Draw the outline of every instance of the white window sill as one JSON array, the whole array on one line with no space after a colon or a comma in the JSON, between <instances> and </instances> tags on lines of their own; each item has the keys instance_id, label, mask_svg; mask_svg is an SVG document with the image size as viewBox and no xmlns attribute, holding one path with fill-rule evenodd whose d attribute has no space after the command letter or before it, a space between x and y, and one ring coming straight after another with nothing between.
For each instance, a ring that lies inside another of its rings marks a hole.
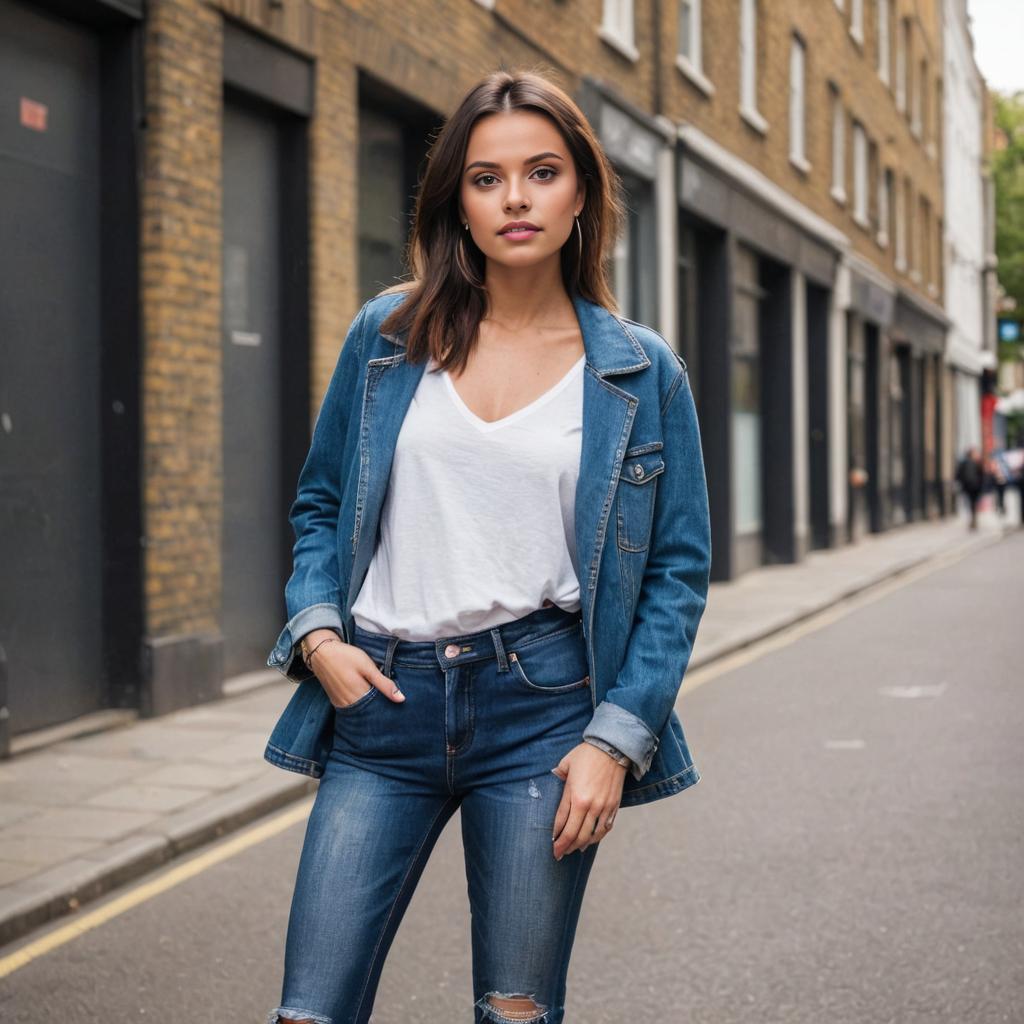
<instances>
[{"instance_id":1,"label":"white window sill","mask_svg":"<svg viewBox=\"0 0 1024 1024\"><path fill-rule=\"evenodd\" d=\"M928 294L934 298L938 296L939 292L938 286L934 282L928 284L927 288Z\"/></svg>"},{"instance_id":2,"label":"white window sill","mask_svg":"<svg viewBox=\"0 0 1024 1024\"><path fill-rule=\"evenodd\" d=\"M876 236L876 242L880 248L887 249L889 241L887 233L884 231L879 231Z\"/></svg>"},{"instance_id":3,"label":"white window sill","mask_svg":"<svg viewBox=\"0 0 1024 1024\"><path fill-rule=\"evenodd\" d=\"M933 161L935 160L937 156L936 144L930 139L926 145L926 152L929 158Z\"/></svg>"},{"instance_id":4,"label":"white window sill","mask_svg":"<svg viewBox=\"0 0 1024 1024\"><path fill-rule=\"evenodd\" d=\"M918 124L911 122L910 131L914 138L920 141L921 139L921 129L920 124Z\"/></svg>"},{"instance_id":5,"label":"white window sill","mask_svg":"<svg viewBox=\"0 0 1024 1024\"><path fill-rule=\"evenodd\" d=\"M905 259L897 257L895 260L894 265L897 272L901 273L905 273L907 268Z\"/></svg>"},{"instance_id":6,"label":"white window sill","mask_svg":"<svg viewBox=\"0 0 1024 1024\"><path fill-rule=\"evenodd\" d=\"M741 104L739 108L739 112L744 121L761 134L766 135L769 127L768 123L762 115L757 111Z\"/></svg>"},{"instance_id":7,"label":"white window sill","mask_svg":"<svg viewBox=\"0 0 1024 1024\"><path fill-rule=\"evenodd\" d=\"M833 186L830 191L830 194L837 203L842 206L846 206L847 197L844 189Z\"/></svg>"},{"instance_id":8,"label":"white window sill","mask_svg":"<svg viewBox=\"0 0 1024 1024\"><path fill-rule=\"evenodd\" d=\"M496 0L475 0L480 6L488 10L494 10Z\"/></svg>"},{"instance_id":9,"label":"white window sill","mask_svg":"<svg viewBox=\"0 0 1024 1024\"><path fill-rule=\"evenodd\" d=\"M714 95L715 89L710 80L683 55L679 54L676 58L676 66L680 72L709 98Z\"/></svg>"},{"instance_id":10,"label":"white window sill","mask_svg":"<svg viewBox=\"0 0 1024 1024\"><path fill-rule=\"evenodd\" d=\"M921 282L921 274L919 270L915 269L911 269L909 273L910 280L918 284Z\"/></svg>"},{"instance_id":11,"label":"white window sill","mask_svg":"<svg viewBox=\"0 0 1024 1024\"><path fill-rule=\"evenodd\" d=\"M853 212L852 217L854 223L864 230L870 230L871 225L868 219L859 213Z\"/></svg>"},{"instance_id":12,"label":"white window sill","mask_svg":"<svg viewBox=\"0 0 1024 1024\"><path fill-rule=\"evenodd\" d=\"M795 154L790 154L789 159L791 164L804 175L808 175L810 173L812 165L807 161L805 157Z\"/></svg>"},{"instance_id":13,"label":"white window sill","mask_svg":"<svg viewBox=\"0 0 1024 1024\"><path fill-rule=\"evenodd\" d=\"M635 46L603 25L599 27L598 34L602 40L617 52L631 61L636 62L639 60L639 53Z\"/></svg>"},{"instance_id":14,"label":"white window sill","mask_svg":"<svg viewBox=\"0 0 1024 1024\"><path fill-rule=\"evenodd\" d=\"M864 47L864 37L862 32L851 25L849 29L849 35L859 47Z\"/></svg>"}]
</instances>

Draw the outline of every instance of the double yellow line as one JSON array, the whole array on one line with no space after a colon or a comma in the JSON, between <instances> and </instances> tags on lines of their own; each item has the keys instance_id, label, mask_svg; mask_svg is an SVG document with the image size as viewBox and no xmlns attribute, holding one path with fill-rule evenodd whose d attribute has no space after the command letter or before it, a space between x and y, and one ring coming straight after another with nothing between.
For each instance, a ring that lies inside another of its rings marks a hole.
<instances>
[{"instance_id":1,"label":"double yellow line","mask_svg":"<svg viewBox=\"0 0 1024 1024\"><path fill-rule=\"evenodd\" d=\"M216 865L274 836L306 818L310 811L315 797L311 796L279 814L233 837L120 896L31 942L0 960L0 978L4 978L27 964L116 917Z\"/></svg>"}]
</instances>

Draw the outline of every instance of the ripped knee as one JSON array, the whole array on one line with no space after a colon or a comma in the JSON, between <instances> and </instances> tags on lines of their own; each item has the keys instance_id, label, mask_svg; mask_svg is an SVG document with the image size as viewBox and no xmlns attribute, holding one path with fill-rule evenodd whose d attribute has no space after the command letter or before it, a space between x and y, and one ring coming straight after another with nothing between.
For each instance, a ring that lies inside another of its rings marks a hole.
<instances>
[{"instance_id":1,"label":"ripped knee","mask_svg":"<svg viewBox=\"0 0 1024 1024\"><path fill-rule=\"evenodd\" d=\"M270 1012L264 1024L332 1024L332 1019L308 1010L280 1007Z\"/></svg>"},{"instance_id":2,"label":"ripped knee","mask_svg":"<svg viewBox=\"0 0 1024 1024\"><path fill-rule=\"evenodd\" d=\"M511 994L490 992L477 1005L484 1011L484 1016L502 1024L509 1024L509 1022L527 1022L527 1024L547 1024L548 1018L547 1007L538 1005L531 996L519 993Z\"/></svg>"}]
</instances>

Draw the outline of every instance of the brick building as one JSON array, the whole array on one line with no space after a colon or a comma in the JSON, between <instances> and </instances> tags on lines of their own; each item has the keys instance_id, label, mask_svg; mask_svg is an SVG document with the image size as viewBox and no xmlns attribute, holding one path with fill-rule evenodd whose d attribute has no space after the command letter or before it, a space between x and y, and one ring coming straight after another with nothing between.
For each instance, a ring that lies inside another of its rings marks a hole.
<instances>
[{"instance_id":1,"label":"brick building","mask_svg":"<svg viewBox=\"0 0 1024 1024\"><path fill-rule=\"evenodd\" d=\"M679 347L696 364L701 393L731 415L704 419L717 542L715 577L728 578L762 562L793 561L811 548L837 545L906 520L940 514L948 507L942 470L944 314L941 307L942 180L940 163L941 39L936 4L849 0L712 5L695 0L680 6L687 20L665 99L668 115L679 126Z\"/></svg>"},{"instance_id":2,"label":"brick building","mask_svg":"<svg viewBox=\"0 0 1024 1024\"><path fill-rule=\"evenodd\" d=\"M313 422L350 320L362 301L399 276L412 199L429 136L474 80L499 65L547 69L582 103L628 190L630 215L612 267L623 313L657 327L687 358L702 417L714 522L716 579L946 509L948 470L940 466L949 386L943 374L941 109L942 31L938 1L743 0L736 4L610 0L397 2L389 6L322 0L0 0L0 84L17 98L20 122L2 126L0 217L7 233L4 362L15 371L2 380L7 522L0 600L0 685L8 685L0 745L34 742L49 726L125 707L153 715L258 681L280 621L293 539L286 519Z\"/></svg>"}]
</instances>

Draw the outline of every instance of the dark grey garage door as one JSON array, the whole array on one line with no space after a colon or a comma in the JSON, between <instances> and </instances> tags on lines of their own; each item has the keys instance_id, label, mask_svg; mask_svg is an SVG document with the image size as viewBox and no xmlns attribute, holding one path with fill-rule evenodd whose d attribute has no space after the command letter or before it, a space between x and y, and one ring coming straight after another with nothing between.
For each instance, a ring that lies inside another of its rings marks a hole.
<instances>
[{"instance_id":1,"label":"dark grey garage door","mask_svg":"<svg viewBox=\"0 0 1024 1024\"><path fill-rule=\"evenodd\" d=\"M0 317L0 640L8 660L11 732L16 734L68 719L105 705L102 669L100 370L99 273L100 261L99 179L100 125L98 40L88 31L5 0L0 0Z\"/></svg>"},{"instance_id":2,"label":"dark grey garage door","mask_svg":"<svg viewBox=\"0 0 1024 1024\"><path fill-rule=\"evenodd\" d=\"M278 125L273 116L228 94L225 102L223 152L223 372L224 518L223 522L222 617L225 674L229 676L264 667L269 641L280 631L283 585L280 554L282 537L280 312L281 308L281 148Z\"/></svg>"}]
</instances>

